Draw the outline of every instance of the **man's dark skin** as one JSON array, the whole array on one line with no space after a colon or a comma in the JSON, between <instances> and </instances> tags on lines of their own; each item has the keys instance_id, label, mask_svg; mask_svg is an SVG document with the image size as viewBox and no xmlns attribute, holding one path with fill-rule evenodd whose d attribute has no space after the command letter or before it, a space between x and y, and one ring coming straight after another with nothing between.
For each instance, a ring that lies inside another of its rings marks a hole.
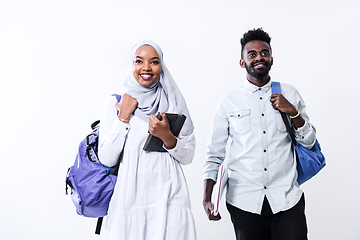
<instances>
[{"instance_id":1,"label":"man's dark skin","mask_svg":"<svg viewBox=\"0 0 360 240\"><path fill-rule=\"evenodd\" d=\"M273 63L273 59L271 53L271 49L268 43L260 40L254 40L247 43L244 47L242 54L242 58L240 61L240 66L247 69L247 80L251 83L260 88L267 84L270 80L269 72ZM204 185L203 206L209 220L219 221L221 218L220 214L214 217L214 205L211 201L211 195L216 181L209 179L204 180ZM279 110L291 116L295 116L298 114L298 110L281 94L272 94L270 101L272 105L275 110ZM300 114L296 118L292 118L293 124L296 129L305 125L305 121Z\"/></svg>"}]
</instances>

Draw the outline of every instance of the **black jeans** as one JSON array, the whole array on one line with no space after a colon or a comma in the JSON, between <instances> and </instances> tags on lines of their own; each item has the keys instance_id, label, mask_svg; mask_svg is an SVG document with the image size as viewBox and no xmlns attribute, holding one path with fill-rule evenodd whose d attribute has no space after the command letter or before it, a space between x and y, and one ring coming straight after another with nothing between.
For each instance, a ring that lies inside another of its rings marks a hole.
<instances>
[{"instance_id":1,"label":"black jeans","mask_svg":"<svg viewBox=\"0 0 360 240\"><path fill-rule=\"evenodd\" d=\"M291 209L274 214L272 212L270 206L266 197L265 197L262 209L261 215L247 212L237 208L227 203L226 203L228 211L229 211L234 228L236 237L237 240L307 240L307 227L305 213L305 199L303 194L300 201Z\"/></svg>"}]
</instances>

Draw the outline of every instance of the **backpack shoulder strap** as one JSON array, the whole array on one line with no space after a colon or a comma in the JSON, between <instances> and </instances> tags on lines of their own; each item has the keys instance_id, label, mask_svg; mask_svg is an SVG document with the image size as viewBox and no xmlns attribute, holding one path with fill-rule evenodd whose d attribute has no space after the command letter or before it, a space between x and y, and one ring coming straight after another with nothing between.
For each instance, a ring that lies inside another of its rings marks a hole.
<instances>
[{"instance_id":1,"label":"backpack shoulder strap","mask_svg":"<svg viewBox=\"0 0 360 240\"><path fill-rule=\"evenodd\" d=\"M272 82L271 89L272 87L272 93L275 94L281 94L281 87L279 82Z\"/></svg>"},{"instance_id":2,"label":"backpack shoulder strap","mask_svg":"<svg viewBox=\"0 0 360 240\"><path fill-rule=\"evenodd\" d=\"M296 145L295 134L293 129L290 125L287 115L279 110L280 113L285 125L294 145ZM281 86L279 82L272 82L271 88L272 90L272 94L281 94Z\"/></svg>"},{"instance_id":3,"label":"backpack shoulder strap","mask_svg":"<svg viewBox=\"0 0 360 240\"><path fill-rule=\"evenodd\" d=\"M117 102L120 102L121 98L121 95L116 94L112 94L112 96L115 96L117 100ZM119 113L119 111L117 111L117 116Z\"/></svg>"},{"instance_id":4,"label":"backpack shoulder strap","mask_svg":"<svg viewBox=\"0 0 360 240\"><path fill-rule=\"evenodd\" d=\"M117 102L120 102L121 98L121 95L116 94L112 94L112 96L115 96L117 100Z\"/></svg>"}]
</instances>

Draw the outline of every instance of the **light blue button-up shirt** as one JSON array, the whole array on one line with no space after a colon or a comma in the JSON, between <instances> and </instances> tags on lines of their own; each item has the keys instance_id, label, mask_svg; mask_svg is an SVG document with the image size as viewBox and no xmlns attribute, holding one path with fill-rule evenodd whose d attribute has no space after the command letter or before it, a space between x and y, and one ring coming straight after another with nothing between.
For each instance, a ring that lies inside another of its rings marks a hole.
<instances>
[{"instance_id":1,"label":"light blue button-up shirt","mask_svg":"<svg viewBox=\"0 0 360 240\"><path fill-rule=\"evenodd\" d=\"M291 148L291 139L279 112L273 108L270 102L271 92L271 82L260 88L246 81L246 83L222 97L217 107L208 139L207 152L207 158L204 164L204 179L211 179L216 181L219 167L224 162L228 149L228 157L227 172L229 177L226 194L226 202L245 211L260 214L265 194L274 213L290 209L301 199L302 191L297 182L296 160ZM310 124L305 105L298 91L293 87L287 84L281 84L282 95L300 111L301 115L305 120L305 125L295 131L296 140L305 147L311 148L315 142L316 136L315 128Z\"/></svg>"}]
</instances>

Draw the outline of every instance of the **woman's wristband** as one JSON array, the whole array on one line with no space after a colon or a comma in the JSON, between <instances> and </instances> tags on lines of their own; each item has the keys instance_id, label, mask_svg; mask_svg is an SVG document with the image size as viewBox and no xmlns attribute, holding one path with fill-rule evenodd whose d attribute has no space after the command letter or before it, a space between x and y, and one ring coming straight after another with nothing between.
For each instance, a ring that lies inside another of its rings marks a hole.
<instances>
[{"instance_id":1,"label":"woman's wristband","mask_svg":"<svg viewBox=\"0 0 360 240\"><path fill-rule=\"evenodd\" d=\"M296 111L297 109L297 114L294 116L292 116L290 115L291 120L292 119L297 118L300 114L299 110L297 108Z\"/></svg>"},{"instance_id":2,"label":"woman's wristband","mask_svg":"<svg viewBox=\"0 0 360 240\"><path fill-rule=\"evenodd\" d=\"M121 119L123 118L118 117L119 120L124 123L128 124L129 122L129 120Z\"/></svg>"}]
</instances>

